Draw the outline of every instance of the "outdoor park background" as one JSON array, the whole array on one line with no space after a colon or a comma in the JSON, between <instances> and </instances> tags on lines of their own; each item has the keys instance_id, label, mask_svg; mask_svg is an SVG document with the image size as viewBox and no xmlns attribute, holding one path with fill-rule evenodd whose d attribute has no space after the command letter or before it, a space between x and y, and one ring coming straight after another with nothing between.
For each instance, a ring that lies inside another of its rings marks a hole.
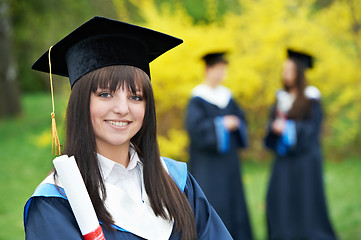
<instances>
[{"instance_id":1,"label":"outdoor park background","mask_svg":"<svg viewBox=\"0 0 361 240\"><path fill-rule=\"evenodd\" d=\"M184 161L188 159L187 151L188 139L183 127L184 112L191 89L202 81L203 67L200 57L208 51L226 50L229 54L229 72L224 84L232 89L235 99L246 110L251 142L250 148L243 152L243 176L255 239L266 239L265 210L265 195L273 156L264 149L262 140L267 122L268 111L274 100L274 94L280 86L280 74L287 47L308 52L316 56L315 67L307 73L308 82L321 90L326 119L324 123L323 146L325 158L324 175L329 210L334 227L340 239L361 239L361 160L361 3L357 0L182 0L177 1L165 0L61 0L0 0L0 240L24 239L22 220L23 206L36 187L52 168L50 120L51 104L48 75L31 71L30 65L52 45L78 26L95 15L100 15L141 25L182 38L184 43L155 61L151 64L152 80L156 100L159 138L162 155ZM70 90L68 81L64 78L54 76L57 123L61 142L64 138L63 125L67 100Z\"/></svg>"}]
</instances>

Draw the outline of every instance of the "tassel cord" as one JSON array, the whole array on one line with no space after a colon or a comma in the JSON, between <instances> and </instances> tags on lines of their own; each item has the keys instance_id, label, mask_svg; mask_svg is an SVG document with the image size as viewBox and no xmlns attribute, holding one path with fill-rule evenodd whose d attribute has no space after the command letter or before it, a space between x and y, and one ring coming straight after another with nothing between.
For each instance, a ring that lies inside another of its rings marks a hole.
<instances>
[{"instance_id":1,"label":"tassel cord","mask_svg":"<svg viewBox=\"0 0 361 240\"><path fill-rule=\"evenodd\" d=\"M52 123L51 121L52 139L52 155L54 155L54 151L55 153L55 155L61 155L61 151L60 147L61 147L58 135L56 126L55 113L55 109L53 87L52 75L51 64L51 50L53 46L52 45L49 49L48 57L49 61L49 65L50 83L51 92L52 102L52 111L51 115Z\"/></svg>"}]
</instances>

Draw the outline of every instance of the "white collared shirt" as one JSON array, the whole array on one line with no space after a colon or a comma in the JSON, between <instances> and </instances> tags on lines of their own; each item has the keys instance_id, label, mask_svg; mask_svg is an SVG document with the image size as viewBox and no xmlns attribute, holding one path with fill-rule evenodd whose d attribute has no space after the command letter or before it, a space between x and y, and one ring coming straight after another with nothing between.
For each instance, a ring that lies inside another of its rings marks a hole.
<instances>
[{"instance_id":1,"label":"white collared shirt","mask_svg":"<svg viewBox=\"0 0 361 240\"><path fill-rule=\"evenodd\" d=\"M223 109L227 107L232 97L232 95L231 91L227 88L223 86L219 85L217 87L213 88L205 84L200 84L193 89L192 94L193 97L199 97L208 102L217 106L218 108Z\"/></svg>"},{"instance_id":2,"label":"white collared shirt","mask_svg":"<svg viewBox=\"0 0 361 240\"><path fill-rule=\"evenodd\" d=\"M105 205L112 216L116 225L138 236L148 239L169 239L173 228L173 221L169 221L160 217L155 216L144 187L143 174L143 165L133 147L131 146L129 151L130 161L127 167L110 160L99 154L98 157L101 171L106 189L107 197L105 201Z\"/></svg>"},{"instance_id":3,"label":"white collared shirt","mask_svg":"<svg viewBox=\"0 0 361 240\"><path fill-rule=\"evenodd\" d=\"M279 90L276 95L277 99L277 104L276 106L279 111L283 113L287 113L292 107L296 97L295 95L284 90ZM313 99L316 100L321 98L321 93L317 87L313 86L307 86L304 91L304 95L309 99Z\"/></svg>"},{"instance_id":4,"label":"white collared shirt","mask_svg":"<svg viewBox=\"0 0 361 240\"><path fill-rule=\"evenodd\" d=\"M142 201L142 175L143 165L138 156L138 155L133 153L130 157L130 161L127 167L113 161L99 154L97 154L104 183L108 183L123 189L136 201Z\"/></svg>"}]
</instances>

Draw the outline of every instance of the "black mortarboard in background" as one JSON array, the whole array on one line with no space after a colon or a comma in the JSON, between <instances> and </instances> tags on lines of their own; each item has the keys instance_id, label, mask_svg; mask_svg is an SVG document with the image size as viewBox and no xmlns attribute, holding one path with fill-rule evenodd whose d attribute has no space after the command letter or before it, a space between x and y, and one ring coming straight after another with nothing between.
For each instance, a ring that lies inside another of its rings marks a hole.
<instances>
[{"instance_id":1,"label":"black mortarboard in background","mask_svg":"<svg viewBox=\"0 0 361 240\"><path fill-rule=\"evenodd\" d=\"M153 60L167 51L183 42L182 40L153 30L130 24L102 17L96 16L83 24L53 46L50 54L52 73L61 76L69 77L71 86L82 76L92 71L103 67L115 65L128 65L137 67L141 69L150 77L149 63ZM32 69L49 73L48 50L32 65Z\"/></svg>"},{"instance_id":2,"label":"black mortarboard in background","mask_svg":"<svg viewBox=\"0 0 361 240\"><path fill-rule=\"evenodd\" d=\"M216 64L217 63L224 63L228 64L228 62L225 58L225 56L226 52L213 52L211 53L205 54L202 58L202 59L206 64L206 66L212 66Z\"/></svg>"},{"instance_id":3,"label":"black mortarboard in background","mask_svg":"<svg viewBox=\"0 0 361 240\"><path fill-rule=\"evenodd\" d=\"M288 57L290 59L295 59L303 63L305 68L312 68L313 66L313 57L310 55L306 53L292 50L293 49L287 49Z\"/></svg>"}]
</instances>

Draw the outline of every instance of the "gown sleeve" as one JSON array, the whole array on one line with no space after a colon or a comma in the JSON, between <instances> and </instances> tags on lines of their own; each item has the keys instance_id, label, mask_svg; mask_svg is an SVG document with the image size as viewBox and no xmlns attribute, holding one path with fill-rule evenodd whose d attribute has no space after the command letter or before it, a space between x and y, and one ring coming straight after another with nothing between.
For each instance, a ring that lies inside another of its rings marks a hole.
<instances>
[{"instance_id":1,"label":"gown sleeve","mask_svg":"<svg viewBox=\"0 0 361 240\"><path fill-rule=\"evenodd\" d=\"M222 221L214 209L209 203L206 197L196 181L189 172L188 175L186 185L184 193L185 193L187 197L191 207L194 213L196 221L197 235L197 239L202 240L220 240L218 239L227 240L231 240L232 238Z\"/></svg>"},{"instance_id":2,"label":"gown sleeve","mask_svg":"<svg viewBox=\"0 0 361 240\"><path fill-rule=\"evenodd\" d=\"M267 148L271 150L276 151L276 147L277 143L278 135L275 134L271 129L272 122L275 120L275 104L271 109L270 111L268 124L267 127L267 131L266 136L264 140L264 143Z\"/></svg>"},{"instance_id":3,"label":"gown sleeve","mask_svg":"<svg viewBox=\"0 0 361 240\"><path fill-rule=\"evenodd\" d=\"M320 134L322 121L323 119L323 114L320 101L316 100L312 100L312 107L311 118L307 120L303 120L295 121L296 128L297 140L300 140L299 144L300 146L302 142L306 143L307 139L318 138Z\"/></svg>"},{"instance_id":4,"label":"gown sleeve","mask_svg":"<svg viewBox=\"0 0 361 240\"><path fill-rule=\"evenodd\" d=\"M199 98L192 98L189 104L187 109L186 120L186 128L189 134L192 143L195 147L199 149L213 151L218 148L216 128L215 125L215 118L207 116L205 111Z\"/></svg>"},{"instance_id":5,"label":"gown sleeve","mask_svg":"<svg viewBox=\"0 0 361 240\"><path fill-rule=\"evenodd\" d=\"M25 240L46 240L50 239L55 240L82 240L83 238L74 216L72 212L69 204L67 200L54 197L34 197L31 201L29 208L26 222L25 227Z\"/></svg>"},{"instance_id":6,"label":"gown sleeve","mask_svg":"<svg viewBox=\"0 0 361 240\"><path fill-rule=\"evenodd\" d=\"M287 120L292 122L294 126L295 136L295 144L290 148L286 151L296 151L304 147L311 142L310 139L318 138L320 133L321 126L323 115L321 105L318 100L313 100L311 103L311 114L309 118L301 120ZM278 145L280 138L284 138L286 136L279 136L271 131L271 125L274 118L274 107L271 111L271 115L270 120L268 125L267 134L265 140L265 145L270 149L278 153L279 147Z\"/></svg>"},{"instance_id":7,"label":"gown sleeve","mask_svg":"<svg viewBox=\"0 0 361 240\"><path fill-rule=\"evenodd\" d=\"M245 114L243 110L239 107L238 106L232 98L230 104L231 104L236 116L240 119L240 126L239 126L237 134L238 134L238 138L239 146L243 148L246 148L248 145L248 137L247 124Z\"/></svg>"},{"instance_id":8,"label":"gown sleeve","mask_svg":"<svg viewBox=\"0 0 361 240\"><path fill-rule=\"evenodd\" d=\"M227 153L230 149L232 135L237 135L237 146L245 148L248 144L248 136L246 122L244 113L236 104L232 99L230 100L229 113L237 116L242 122L237 132L230 132L224 127L223 120L223 116L208 116L204 108L204 102L198 98L192 98L187 108L186 123L186 128L189 134L192 143L197 149L212 152L216 151L219 153Z\"/></svg>"}]
</instances>

